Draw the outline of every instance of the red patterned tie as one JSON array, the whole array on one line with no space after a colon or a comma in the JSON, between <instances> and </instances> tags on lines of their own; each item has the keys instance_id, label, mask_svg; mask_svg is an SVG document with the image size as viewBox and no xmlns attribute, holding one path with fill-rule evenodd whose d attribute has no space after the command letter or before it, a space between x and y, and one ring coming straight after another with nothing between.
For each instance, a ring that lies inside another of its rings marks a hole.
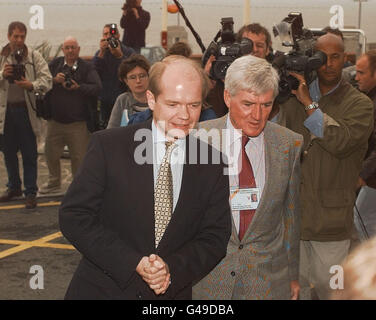
<instances>
[{"instance_id":1,"label":"red patterned tie","mask_svg":"<svg viewBox=\"0 0 376 320\"><path fill-rule=\"evenodd\" d=\"M242 138L242 149L241 153L242 159L242 166L241 171L239 175L239 188L256 188L256 183L252 167L249 159L245 151L245 147L249 139L248 137L243 135ZM248 228L248 227L251 222L256 210L254 209L252 210L240 210L240 219L239 238L241 241Z\"/></svg>"}]
</instances>

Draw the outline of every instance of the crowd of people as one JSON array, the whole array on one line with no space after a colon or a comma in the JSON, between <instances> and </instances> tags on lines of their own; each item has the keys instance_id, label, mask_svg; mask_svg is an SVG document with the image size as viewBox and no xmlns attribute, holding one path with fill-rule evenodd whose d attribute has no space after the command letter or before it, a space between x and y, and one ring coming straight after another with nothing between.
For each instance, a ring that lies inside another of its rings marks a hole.
<instances>
[{"instance_id":1,"label":"crowd of people","mask_svg":"<svg viewBox=\"0 0 376 320\"><path fill-rule=\"evenodd\" d=\"M67 291L66 299L312 299L312 294L323 300L342 295L333 295L331 267L342 263L348 255L354 230L353 209L357 191L364 186L376 189L376 50L368 51L356 61L356 80L360 89L355 88L342 76L346 56L343 38L338 30L327 29L315 42L315 49L325 53L327 60L317 71L317 78L310 83L299 73L290 73L299 83L286 103L276 104L280 74L268 61L272 51L271 37L266 28L257 23L243 26L237 34L238 39L247 38L253 41L252 53L236 59L228 69L224 80L211 80L208 76L215 58L211 55L202 68L190 58L192 52L187 44L180 42L171 47L163 60L152 65L138 52L145 44L145 32L151 17L138 0L124 4L121 25L125 30L122 43L116 24L105 24L97 53L90 62L81 59L79 42L73 37L66 37L62 45L63 55L47 63L38 52L25 45L27 30L22 22L11 22L8 31L8 44L2 49L0 57L0 121L1 145L8 175L7 191L0 197L0 202L6 202L25 193L26 209L37 207L37 141L41 121L36 115L36 93L44 95L44 103L50 111L47 127L45 154L49 172L48 182L39 189L39 193L50 193L61 188L60 160L64 147L68 146L74 179L63 200L59 213L61 231L83 256ZM90 115L94 116L99 104L101 122L107 129L90 128ZM151 160L140 164L136 156L143 146ZM17 151L21 151L24 173L23 192L18 163ZM210 156L203 162L202 146L206 147ZM142 140L137 132L148 129ZM349 271L355 282L358 277Z\"/></svg>"}]
</instances>

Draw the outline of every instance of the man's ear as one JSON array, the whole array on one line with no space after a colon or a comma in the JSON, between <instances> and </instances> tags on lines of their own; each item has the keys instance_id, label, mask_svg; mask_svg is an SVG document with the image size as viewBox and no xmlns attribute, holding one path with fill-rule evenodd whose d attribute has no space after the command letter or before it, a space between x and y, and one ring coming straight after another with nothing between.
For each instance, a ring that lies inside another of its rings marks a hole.
<instances>
[{"instance_id":1,"label":"man's ear","mask_svg":"<svg viewBox=\"0 0 376 320\"><path fill-rule=\"evenodd\" d=\"M224 101L226 105L228 108L229 109L230 109L231 101L231 95L228 90L225 89L224 92Z\"/></svg>"},{"instance_id":2,"label":"man's ear","mask_svg":"<svg viewBox=\"0 0 376 320\"><path fill-rule=\"evenodd\" d=\"M155 99L154 94L149 90L147 90L146 93L147 100L149 108L153 111L154 111L155 103L156 102Z\"/></svg>"}]
</instances>

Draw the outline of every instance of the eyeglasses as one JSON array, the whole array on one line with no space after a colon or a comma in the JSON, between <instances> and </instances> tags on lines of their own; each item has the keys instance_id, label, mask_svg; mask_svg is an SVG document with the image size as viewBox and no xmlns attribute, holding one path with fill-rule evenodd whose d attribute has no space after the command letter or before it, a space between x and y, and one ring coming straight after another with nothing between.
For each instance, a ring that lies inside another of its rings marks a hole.
<instances>
[{"instance_id":1,"label":"eyeglasses","mask_svg":"<svg viewBox=\"0 0 376 320\"><path fill-rule=\"evenodd\" d=\"M64 46L63 48L66 50L71 50L69 49L74 50L75 50L79 47L75 46Z\"/></svg>"},{"instance_id":2,"label":"eyeglasses","mask_svg":"<svg viewBox=\"0 0 376 320\"><path fill-rule=\"evenodd\" d=\"M136 75L137 74L133 75L132 75L128 77L127 76L127 80L132 81L134 81L138 79L143 80L147 78L148 76L148 74L144 73L143 73Z\"/></svg>"}]
</instances>

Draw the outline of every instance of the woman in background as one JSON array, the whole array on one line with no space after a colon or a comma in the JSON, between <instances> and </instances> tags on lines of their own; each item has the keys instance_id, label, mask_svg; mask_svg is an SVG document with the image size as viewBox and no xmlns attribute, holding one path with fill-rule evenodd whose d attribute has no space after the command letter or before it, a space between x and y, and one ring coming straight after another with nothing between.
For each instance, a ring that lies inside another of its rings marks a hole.
<instances>
[{"instance_id":1,"label":"woman in background","mask_svg":"<svg viewBox=\"0 0 376 320\"><path fill-rule=\"evenodd\" d=\"M111 114L107 128L119 127L127 125L129 119L132 115L149 109L148 108L146 93L149 84L148 73L150 68L150 64L144 56L135 54L130 57L122 61L119 67L118 75L120 80L128 86L130 92L126 92L118 96L113 108Z\"/></svg>"}]
</instances>

